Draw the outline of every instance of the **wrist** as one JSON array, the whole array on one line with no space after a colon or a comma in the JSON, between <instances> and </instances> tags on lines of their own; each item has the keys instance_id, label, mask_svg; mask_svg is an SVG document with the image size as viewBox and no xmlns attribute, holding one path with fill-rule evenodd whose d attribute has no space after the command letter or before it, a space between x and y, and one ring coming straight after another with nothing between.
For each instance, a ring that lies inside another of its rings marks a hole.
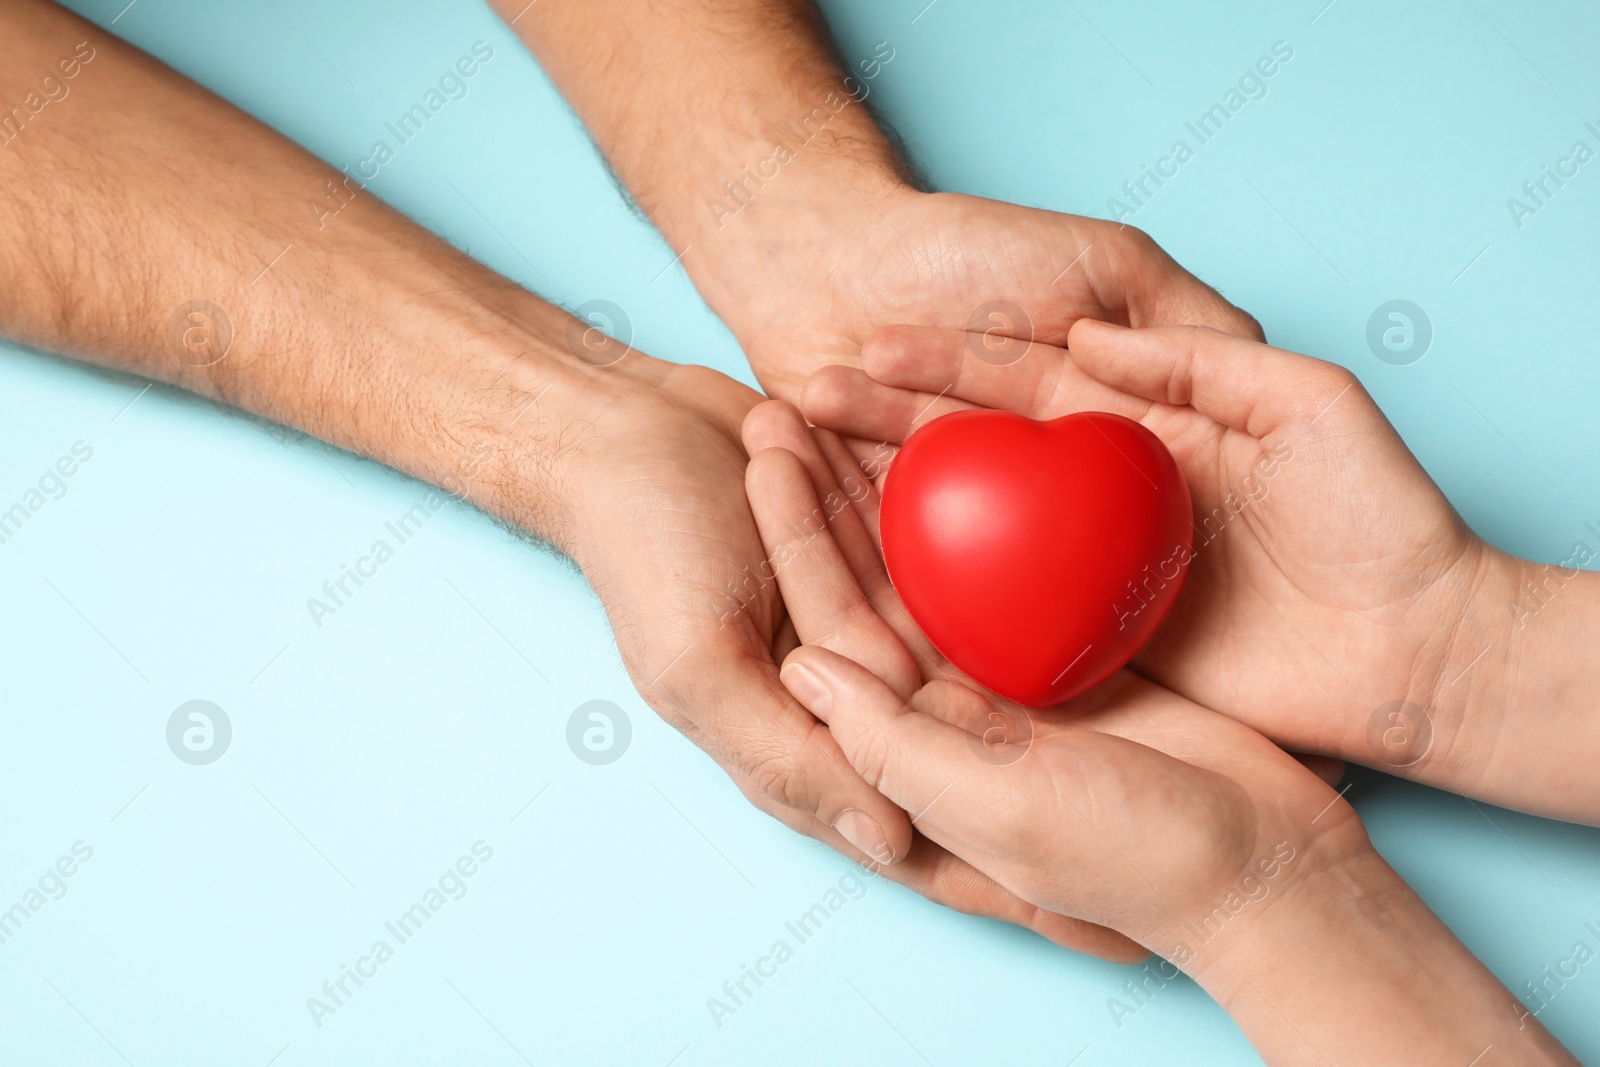
<instances>
[{"instance_id":1,"label":"wrist","mask_svg":"<svg viewBox=\"0 0 1600 1067\"><path fill-rule=\"evenodd\" d=\"M681 261L699 293L745 344L763 322L797 298L819 296L819 288L841 271L856 272L870 256L863 248L868 241L897 239L893 226L926 196L906 181L889 161L815 150L797 155L782 171L758 186L760 175L752 173L753 180L721 179L691 205L674 248L690 248Z\"/></svg>"},{"instance_id":2,"label":"wrist","mask_svg":"<svg viewBox=\"0 0 1600 1067\"><path fill-rule=\"evenodd\" d=\"M1379 881L1373 864L1381 865L1359 818L1347 805L1331 805L1311 834L1285 834L1278 840L1265 842L1234 884L1213 888L1206 898L1192 901L1169 916L1149 943L1224 1003L1285 945L1294 944L1295 930L1302 929L1328 909L1328 895L1342 885Z\"/></svg>"},{"instance_id":3,"label":"wrist","mask_svg":"<svg viewBox=\"0 0 1600 1067\"><path fill-rule=\"evenodd\" d=\"M1481 965L1369 845L1320 864L1309 859L1297 882L1287 885L1277 908L1263 909L1224 949L1198 961L1190 973L1228 1011L1268 1062L1472 1062L1491 1046L1514 1062L1567 1063L1573 1062L1513 996Z\"/></svg>"},{"instance_id":4,"label":"wrist","mask_svg":"<svg viewBox=\"0 0 1600 1067\"><path fill-rule=\"evenodd\" d=\"M574 355L571 317L465 258L433 249L427 257L385 256L355 271L344 254L332 258L336 273L315 283L293 271L271 304L235 305L239 341L225 357L182 384L384 463L507 520L569 552L575 476L567 437L595 406L598 371ZM270 323L292 323L292 335Z\"/></svg>"},{"instance_id":5,"label":"wrist","mask_svg":"<svg viewBox=\"0 0 1600 1067\"><path fill-rule=\"evenodd\" d=\"M1580 541L1556 563L1538 564L1485 546L1480 578L1454 632L1427 709L1435 736L1434 753L1416 765L1432 783L1518 810L1592 824L1600 811L1600 787L1589 769L1600 750L1600 718L1594 714L1594 683L1600 675L1600 653L1593 638L1600 595L1600 576L1580 569L1596 559L1596 549Z\"/></svg>"},{"instance_id":6,"label":"wrist","mask_svg":"<svg viewBox=\"0 0 1600 1067\"><path fill-rule=\"evenodd\" d=\"M1246 921L1231 925L1215 940L1180 953L1187 958L1178 964L1229 1011L1270 977L1279 986L1316 959L1317 950L1344 935L1364 941L1392 925L1392 917L1406 908L1408 891L1367 842L1336 857L1320 854L1313 848L1305 848L1262 908L1246 914ZM1312 978L1324 974L1313 969Z\"/></svg>"}]
</instances>

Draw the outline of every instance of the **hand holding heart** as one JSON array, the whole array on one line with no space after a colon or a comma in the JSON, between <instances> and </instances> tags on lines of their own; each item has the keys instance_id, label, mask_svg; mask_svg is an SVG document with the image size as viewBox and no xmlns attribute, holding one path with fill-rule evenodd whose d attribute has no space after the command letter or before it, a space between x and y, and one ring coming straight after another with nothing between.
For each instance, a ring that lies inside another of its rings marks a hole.
<instances>
[{"instance_id":1,"label":"hand holding heart","mask_svg":"<svg viewBox=\"0 0 1600 1067\"><path fill-rule=\"evenodd\" d=\"M1172 451L1194 497L1194 553L1184 591L1159 633L1132 663L1140 673L1202 704L1224 712L1289 748L1383 765L1368 741L1366 722L1383 702L1406 697L1424 707L1445 709L1442 690L1485 642L1466 625L1470 597L1495 575L1503 558L1465 526L1352 375L1336 366L1195 326L1134 330L1083 320L1069 334L1069 349L909 326L879 331L862 352L866 372L834 366L812 377L803 405L812 422L858 437L902 442L919 426L945 413L984 404L1043 420L1088 410L1123 414L1153 431ZM1406 772L1425 780L1460 781L1467 768L1449 766L1442 750ZM1440 710L1432 724L1437 738L1453 729ZM1478 795L1515 801L1486 784Z\"/></svg>"},{"instance_id":2,"label":"hand holding heart","mask_svg":"<svg viewBox=\"0 0 1600 1067\"><path fill-rule=\"evenodd\" d=\"M884 569L875 539L881 502L870 486L861 485L843 445L825 431L809 432L793 408L774 400L755 409L744 424L744 443L753 456L746 479L751 507L776 571L780 591L802 646L787 658L781 678L797 698L829 726L833 739L862 776L910 814L925 837L911 851L942 846L1033 906L1118 929L1149 949L1180 956L1181 923L1223 897L1281 843L1303 859L1296 875L1314 886L1311 868L1370 850L1358 819L1325 782L1252 730L1125 671L1085 696L1035 713L984 692L943 659L912 622ZM819 530L807 519L835 511L820 502L852 500Z\"/></svg>"},{"instance_id":3,"label":"hand holding heart","mask_svg":"<svg viewBox=\"0 0 1600 1067\"><path fill-rule=\"evenodd\" d=\"M781 670L784 684L816 717L861 776L910 813L918 832L909 854L888 870L937 864L949 882L992 879L1018 905L999 914L1117 959L1113 928L1182 967L1229 1012L1267 1063L1279 1064L1467 1062L1492 1045L1507 1062L1575 1064L1532 1016L1507 1010L1516 1002L1376 854L1352 808L1307 769L1251 729L1126 671L1066 704L1034 713L974 688L917 632L890 584L873 543L880 501L856 484L845 447L823 430L813 439L791 408L773 401L754 410L745 425L748 497L800 641Z\"/></svg>"},{"instance_id":4,"label":"hand holding heart","mask_svg":"<svg viewBox=\"0 0 1600 1067\"><path fill-rule=\"evenodd\" d=\"M1044 424L1000 411L951 412L914 436L896 458L894 476L884 487L882 534L885 565L909 611L935 646L976 680L1002 696L1036 708L1056 704L1098 685L1124 666L1157 629L1179 594L1191 553L1189 492L1170 454L1153 434L1128 418L1099 412L1070 415Z\"/></svg>"},{"instance_id":5,"label":"hand holding heart","mask_svg":"<svg viewBox=\"0 0 1600 1067\"><path fill-rule=\"evenodd\" d=\"M1269 1063L1470 1062L1491 1047L1517 1062L1576 1063L1514 999L1374 851L1353 809L1321 779L1255 730L1127 669L1069 702L1034 712L985 692L946 661L914 624L884 569L877 542L888 504L860 482L846 447L826 429L809 433L792 409L773 401L755 408L744 425L747 494L800 646L786 657L780 677L861 776L909 814L917 834L900 866L935 860L992 879L1001 894L1037 910L1022 920L1039 930L1058 920L1057 939L1090 944L1114 930L1168 957L1217 999ZM1350 503L1365 492L1432 490L1387 426L1349 380L1321 399L1330 377L1312 362L1271 350L1233 352L1227 364L1209 358L1215 337L1184 332L1124 341L1122 355L1147 365L1121 368L1124 386L1170 398L1163 406L1104 389L1089 405L1143 416L1191 398L1229 421L1208 426L1196 410L1152 420L1187 472L1202 514L1231 474L1277 470L1299 457L1314 480L1278 495L1290 508ZM1212 572L1210 593L1240 595L1230 583L1303 582L1302 601L1360 620L1353 589L1292 566L1295 552L1363 558L1360 543L1314 547L1273 539L1317 529L1314 517L1275 524L1233 512L1233 526L1252 535ZM1459 531L1447 506L1424 495L1414 514L1364 515L1359 528L1380 538L1410 529L1428 550L1428 536ZM1248 649L1254 635L1201 604L1186 625L1196 661ZM860 421L911 417L927 400L884 390L866 393ZM1277 377L1278 394L1225 404L1219 386L1240 373ZM1118 338L1079 326L1075 356L1100 344L1098 370L1116 370ZM1168 670L1213 686L1203 662L1187 662L1180 645ZM1313 429L1346 396L1351 408L1327 431ZM912 441L887 482L918 467ZM1290 432L1301 450L1276 450L1272 434ZM1309 372L1301 390L1281 391L1295 370ZM1369 481L1341 485L1342 462ZM1138 344L1174 349L1164 363ZM1376 451L1366 464L1338 452ZM1071 365L1058 349L1055 371Z\"/></svg>"}]
</instances>

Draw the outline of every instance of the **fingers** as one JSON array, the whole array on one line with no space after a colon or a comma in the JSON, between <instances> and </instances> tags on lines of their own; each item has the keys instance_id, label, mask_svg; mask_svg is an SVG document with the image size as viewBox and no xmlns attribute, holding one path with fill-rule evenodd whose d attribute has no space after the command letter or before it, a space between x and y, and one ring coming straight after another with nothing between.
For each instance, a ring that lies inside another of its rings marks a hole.
<instances>
[{"instance_id":1,"label":"fingers","mask_svg":"<svg viewBox=\"0 0 1600 1067\"><path fill-rule=\"evenodd\" d=\"M812 434L834 475L835 480L845 491L852 503L876 550L881 554L880 519L881 498L879 489L872 475L857 458L845 441L832 431L818 427L812 430ZM884 443L877 455L891 455L890 446Z\"/></svg>"},{"instance_id":2,"label":"fingers","mask_svg":"<svg viewBox=\"0 0 1600 1067\"><path fill-rule=\"evenodd\" d=\"M917 834L908 860L883 869L884 874L938 903L965 914L995 918L1027 928L1061 946L1117 963L1137 963L1149 957L1149 951L1125 936L1103 926L1057 913L1027 902L930 839Z\"/></svg>"},{"instance_id":3,"label":"fingers","mask_svg":"<svg viewBox=\"0 0 1600 1067\"><path fill-rule=\"evenodd\" d=\"M1162 403L1189 406L1219 423L1260 438L1290 424L1314 422L1347 392L1361 389L1352 374L1335 365L1202 327L1165 327L1137 330L1082 319L1070 330L1068 346L1075 361L1084 371L1114 389Z\"/></svg>"},{"instance_id":4,"label":"fingers","mask_svg":"<svg viewBox=\"0 0 1600 1067\"><path fill-rule=\"evenodd\" d=\"M875 539L862 520L860 502L870 499L869 510L876 515L877 489L847 460L843 471L838 470L820 446L818 432L807 426L797 409L782 401L768 401L751 410L743 421L742 438L748 453L752 456L765 449L782 449L797 457L804 466L818 502L825 506L823 518L852 572L871 594L874 583L887 581ZM807 510L786 513L796 519L814 513Z\"/></svg>"},{"instance_id":5,"label":"fingers","mask_svg":"<svg viewBox=\"0 0 1600 1067\"><path fill-rule=\"evenodd\" d=\"M860 665L826 649L806 645L791 655L782 668L782 683L817 716L827 722L837 743L861 777L912 815L914 822L927 817L935 837L977 842L993 836L992 813L975 811L970 803L935 805L941 796L983 764L974 758L970 734L964 729L910 708L901 696Z\"/></svg>"},{"instance_id":6,"label":"fingers","mask_svg":"<svg viewBox=\"0 0 1600 1067\"><path fill-rule=\"evenodd\" d=\"M1347 768L1346 762L1336 758L1318 755L1298 753L1290 753L1294 758L1330 787L1337 788L1345 775Z\"/></svg>"},{"instance_id":7,"label":"fingers","mask_svg":"<svg viewBox=\"0 0 1600 1067\"><path fill-rule=\"evenodd\" d=\"M920 679L943 675L944 661L912 620L886 574L877 539L878 492L863 477L840 440L830 432L806 427L797 409L776 400L754 409L744 421L745 447L793 453L806 468L802 475L776 456L746 468L747 492L791 614L801 605L810 610L796 623L801 642L819 641L870 668L902 690L901 651L907 651L920 666ZM860 612L860 604L850 599L848 584L840 586L834 551L844 559L843 578L852 578L878 618L839 615L842 611ZM833 585L813 589L785 558L814 542L831 541L800 561L803 567ZM853 645L844 633L831 634L830 618L860 625ZM841 481L855 490L847 496L838 487Z\"/></svg>"},{"instance_id":8,"label":"fingers","mask_svg":"<svg viewBox=\"0 0 1600 1067\"><path fill-rule=\"evenodd\" d=\"M839 438L861 472L873 483L876 490L881 493L884 480L899 450L899 446L886 441L876 441L854 436L844 436Z\"/></svg>"},{"instance_id":9,"label":"fingers","mask_svg":"<svg viewBox=\"0 0 1600 1067\"><path fill-rule=\"evenodd\" d=\"M1265 339L1259 323L1183 267L1145 233L1137 228L1106 222L1101 231L1114 230L1114 235L1095 239L1105 254L1088 257L1086 266L1095 279L1094 289L1107 306L1121 310L1120 320L1136 328L1178 323L1203 326L1255 340Z\"/></svg>"},{"instance_id":10,"label":"fingers","mask_svg":"<svg viewBox=\"0 0 1600 1067\"><path fill-rule=\"evenodd\" d=\"M861 370L839 366L829 366L817 371L807 382L802 394L801 409L812 422L842 434L877 441L901 443L921 425L951 411L968 409L976 405L950 397L905 390L876 382Z\"/></svg>"},{"instance_id":11,"label":"fingers","mask_svg":"<svg viewBox=\"0 0 1600 1067\"><path fill-rule=\"evenodd\" d=\"M922 673L914 657L865 594L831 533L827 509L818 504L811 480L798 458L784 449L770 448L757 453L746 469L746 483L750 504L788 612L801 643L826 647L851 658L886 681L894 691L907 696L921 684ZM876 552L860 528L856 529L868 553ZM831 524L843 525L838 517Z\"/></svg>"},{"instance_id":12,"label":"fingers","mask_svg":"<svg viewBox=\"0 0 1600 1067\"><path fill-rule=\"evenodd\" d=\"M734 782L752 803L796 832L811 836L865 867L864 879L880 874L938 904L965 914L997 919L1033 930L1059 946L1117 963L1137 963L1148 957L1149 951L1122 935L1100 925L1055 913L1023 900L942 847L920 835L914 837L910 852L903 860L885 868L830 827L811 816L777 804L747 780L734 773Z\"/></svg>"},{"instance_id":13,"label":"fingers","mask_svg":"<svg viewBox=\"0 0 1600 1067\"><path fill-rule=\"evenodd\" d=\"M849 839L860 851L885 864L904 859L911 847L911 825L905 813L856 774L826 727L797 703L784 689L764 649L747 648L727 630L704 635L669 664L654 683L634 677L642 694L660 711L662 702L695 724L696 740L726 767L735 768L776 803L817 819Z\"/></svg>"},{"instance_id":14,"label":"fingers","mask_svg":"<svg viewBox=\"0 0 1600 1067\"><path fill-rule=\"evenodd\" d=\"M960 331L898 325L878 331L868 339L862 350L863 368L875 381L928 395L944 394L982 406L1011 411L1036 419L1049 419L1082 410L1107 411L1139 420L1151 404L1105 385L1084 373L1065 350L1041 342L989 337Z\"/></svg>"}]
</instances>

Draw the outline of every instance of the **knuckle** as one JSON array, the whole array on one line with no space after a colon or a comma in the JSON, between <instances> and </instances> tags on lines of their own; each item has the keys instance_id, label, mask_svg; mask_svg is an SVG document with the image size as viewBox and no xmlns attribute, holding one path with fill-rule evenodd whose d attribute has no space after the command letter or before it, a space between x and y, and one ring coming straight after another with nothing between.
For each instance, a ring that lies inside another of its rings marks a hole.
<instances>
[{"instance_id":1,"label":"knuckle","mask_svg":"<svg viewBox=\"0 0 1600 1067\"><path fill-rule=\"evenodd\" d=\"M793 751L767 751L755 755L749 761L745 771L760 791L788 808L810 808L804 764Z\"/></svg>"},{"instance_id":2,"label":"knuckle","mask_svg":"<svg viewBox=\"0 0 1600 1067\"><path fill-rule=\"evenodd\" d=\"M886 782L891 772L891 761L892 747L889 736L881 729L872 729L865 732L853 747L851 755L851 763L866 782L882 791L886 790Z\"/></svg>"},{"instance_id":3,"label":"knuckle","mask_svg":"<svg viewBox=\"0 0 1600 1067\"><path fill-rule=\"evenodd\" d=\"M1266 337L1263 326L1257 317L1246 311L1235 307L1238 323L1235 332L1242 336L1255 341L1265 343Z\"/></svg>"},{"instance_id":4,"label":"knuckle","mask_svg":"<svg viewBox=\"0 0 1600 1067\"><path fill-rule=\"evenodd\" d=\"M1313 418L1337 398L1349 393L1357 393L1364 396L1365 392L1357 376L1343 366L1306 356L1307 364L1305 374L1308 388L1301 390L1297 414L1302 417Z\"/></svg>"},{"instance_id":5,"label":"knuckle","mask_svg":"<svg viewBox=\"0 0 1600 1067\"><path fill-rule=\"evenodd\" d=\"M1319 371L1327 386L1337 390L1341 390L1359 387L1360 381L1353 372L1337 364L1329 363L1322 363Z\"/></svg>"},{"instance_id":6,"label":"knuckle","mask_svg":"<svg viewBox=\"0 0 1600 1067\"><path fill-rule=\"evenodd\" d=\"M1155 240L1148 232L1137 226L1127 225L1122 232L1125 240L1137 250L1143 252L1147 252L1160 248Z\"/></svg>"}]
</instances>

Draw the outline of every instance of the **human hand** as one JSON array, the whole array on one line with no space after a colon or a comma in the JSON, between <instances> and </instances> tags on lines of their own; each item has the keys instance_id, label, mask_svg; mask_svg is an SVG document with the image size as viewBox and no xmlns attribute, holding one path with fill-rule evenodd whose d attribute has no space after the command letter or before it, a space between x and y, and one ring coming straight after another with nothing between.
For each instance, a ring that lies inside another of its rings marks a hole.
<instances>
[{"instance_id":1,"label":"human hand","mask_svg":"<svg viewBox=\"0 0 1600 1067\"><path fill-rule=\"evenodd\" d=\"M610 365L594 370L588 410L567 415L567 426L585 426L582 436L566 442L562 493L570 501L571 528L563 539L602 599L629 674L650 706L720 763L746 797L766 813L943 905L1025 925L1066 946L1120 961L1144 955L1117 934L1034 908L943 850L923 842L915 848L907 815L859 777L827 732L779 683L776 662L795 642L744 495L746 456L738 438L741 422L760 397L714 370L659 361L604 340L597 355Z\"/></svg>"},{"instance_id":2,"label":"human hand","mask_svg":"<svg viewBox=\"0 0 1600 1067\"><path fill-rule=\"evenodd\" d=\"M1490 1046L1528 1063L1574 1063L1377 856L1352 809L1327 784L1255 732L1127 671L1066 705L1034 712L982 692L940 659L904 613L872 543L876 497L856 496L861 522L846 508L815 529L800 525L809 516L833 513L827 502L851 471L842 446L824 432L812 437L776 403L759 408L746 424L745 441L794 444L757 451L747 473L752 508L774 559L785 560L776 574L802 645L784 663L782 681L824 722L856 769L909 812L921 832L1034 905L1114 927L1171 959L1218 999L1270 1063L1467 1062ZM1446 991L1427 978L1443 968Z\"/></svg>"},{"instance_id":3,"label":"human hand","mask_svg":"<svg viewBox=\"0 0 1600 1067\"><path fill-rule=\"evenodd\" d=\"M806 377L827 364L859 366L861 347L878 328L899 323L980 332L998 340L1008 337L1063 345L1072 324L1082 317L1135 325L1197 324L1260 339L1260 325L1182 267L1141 230L1101 220L951 193L922 193L895 181L856 189L830 204L827 229L803 230L785 215L767 225L770 231L793 225L796 232L763 233L761 263L746 261L747 249L710 250L690 267L698 285L741 342L755 372L771 396L797 402ZM774 242L786 250L781 255L767 252Z\"/></svg>"},{"instance_id":4,"label":"human hand","mask_svg":"<svg viewBox=\"0 0 1600 1067\"><path fill-rule=\"evenodd\" d=\"M1127 672L1066 705L1035 712L987 694L941 656L916 627L890 583L876 543L877 492L851 492L851 508L825 503L844 499L839 486L858 479L838 438L808 431L792 408L773 401L750 415L744 437L754 454L747 476L750 500L801 646L784 663L782 682L837 733L836 740L861 774L915 815L918 826L1035 905L1119 928L1149 948L1170 951L1163 915L1225 892L1280 840L1303 852L1326 834L1341 855L1367 847L1358 821L1327 784L1254 731ZM828 514L826 524L802 525L808 516ZM957 795L950 809L939 795L945 789Z\"/></svg>"},{"instance_id":5,"label":"human hand","mask_svg":"<svg viewBox=\"0 0 1600 1067\"><path fill-rule=\"evenodd\" d=\"M1551 765L1548 738L1507 736L1489 706L1464 714L1466 691L1491 676L1509 651L1504 604L1516 599L1517 563L1471 532L1422 469L1353 375L1334 365L1198 327L1134 331L1085 320L1071 331L1070 351L1035 342L982 348L961 332L897 328L877 334L864 351L868 374L836 368L819 374L805 391L807 416L841 432L896 441L943 412L981 403L1045 420L1084 409L1113 411L1141 421L1171 448L1190 486L1196 513L1195 542L1184 593L1157 635L1132 663L1138 671L1198 702L1225 712L1289 748L1350 759L1530 810L1593 819L1593 800L1536 789L1527 772ZM1488 645L1498 642L1502 651L1478 663L1479 683L1461 681ZM1394 721L1381 711L1390 701L1410 701ZM1486 776L1490 755L1509 762Z\"/></svg>"},{"instance_id":6,"label":"human hand","mask_svg":"<svg viewBox=\"0 0 1600 1067\"><path fill-rule=\"evenodd\" d=\"M899 323L966 330L977 320L984 330L1063 345L1070 324L1084 316L1141 326L1192 322L1259 338L1257 323L1176 263L1140 230L1122 224L951 193L923 193L867 104L896 51L888 41L853 63L839 64L822 15L809 0L682 0L666 7L635 0L595 0L583 8L492 0L579 114L615 174L659 228L698 290L739 340L767 393L795 403L809 374L828 363L859 365L860 347L876 328ZM669 123L678 133L667 140L656 134ZM676 121L689 106L694 123Z\"/></svg>"}]
</instances>

